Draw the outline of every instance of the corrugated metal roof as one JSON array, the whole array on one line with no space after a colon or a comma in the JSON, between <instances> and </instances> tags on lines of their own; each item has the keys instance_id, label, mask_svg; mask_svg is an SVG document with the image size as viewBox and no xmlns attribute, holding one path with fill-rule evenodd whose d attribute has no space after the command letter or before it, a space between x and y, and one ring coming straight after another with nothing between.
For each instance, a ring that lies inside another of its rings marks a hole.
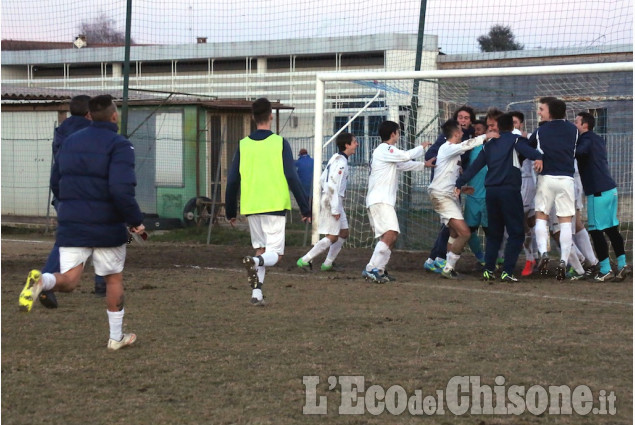
<instances>
[{"instance_id":1,"label":"corrugated metal roof","mask_svg":"<svg viewBox=\"0 0 635 425\"><path fill-rule=\"evenodd\" d=\"M129 105L158 105L162 104L171 105L177 104L184 105L198 105L212 109L250 109L254 101L239 99L218 99L211 97L198 96L179 93L143 91L131 90L129 94ZM31 102L44 102L63 103L78 95L85 95L94 96L106 94L113 96L116 102L120 103L123 98L123 90L94 90L60 89L3 85L1 96L3 103L19 102L23 104ZM293 107L284 105L279 102L272 102L273 109L293 109Z\"/></svg>"}]
</instances>

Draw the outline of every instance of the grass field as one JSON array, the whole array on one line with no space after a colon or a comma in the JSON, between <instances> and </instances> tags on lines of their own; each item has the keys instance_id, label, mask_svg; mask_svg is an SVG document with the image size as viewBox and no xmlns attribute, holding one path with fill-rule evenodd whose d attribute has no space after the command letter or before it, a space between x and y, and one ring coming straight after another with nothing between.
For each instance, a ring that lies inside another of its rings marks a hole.
<instances>
[{"instance_id":1,"label":"grass field","mask_svg":"<svg viewBox=\"0 0 635 425\"><path fill-rule=\"evenodd\" d=\"M2 420L4 424L243 424L368 423L493 424L625 424L633 422L632 279L622 283L560 283L532 278L515 285L483 283L469 273L460 281L446 281L422 271L423 254L395 252L389 268L399 281L388 285L370 285L358 277L371 251L343 249L338 262L340 271L331 274L298 272L293 264L305 249L289 247L282 264L268 271L264 291L268 305L263 308L249 306L250 290L239 258L252 251L248 246L211 246L150 241L144 245L130 245L125 273L126 295L125 330L135 332L139 340L130 348L111 353L106 350L108 331L104 300L91 295L92 266L85 272L81 289L71 294L59 294L60 308L48 311L38 304L30 314L18 313L17 300L28 270L42 264L53 242L40 236L2 234ZM401 385L410 396L418 388L426 395L444 390L452 376L480 376L482 384L494 385L495 376L504 375L506 386L589 385L595 398L601 389L616 394L616 415L531 415L509 416L444 414L421 418L408 414L338 415L342 388L328 389L328 376L364 375L366 387ZM317 396L327 396L327 415L303 416L306 397L303 376L318 376ZM470 268L473 259L466 255L463 268Z\"/></svg>"}]
</instances>

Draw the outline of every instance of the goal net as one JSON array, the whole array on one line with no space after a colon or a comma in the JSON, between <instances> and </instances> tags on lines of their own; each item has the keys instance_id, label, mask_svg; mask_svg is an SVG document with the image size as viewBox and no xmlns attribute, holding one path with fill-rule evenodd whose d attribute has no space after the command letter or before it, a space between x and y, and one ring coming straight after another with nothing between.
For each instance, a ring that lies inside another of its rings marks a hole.
<instances>
[{"instance_id":1,"label":"goal net","mask_svg":"<svg viewBox=\"0 0 635 425\"><path fill-rule=\"evenodd\" d=\"M402 129L399 145L400 149L410 149L425 141L434 142L439 135L441 123L452 117L455 110L464 105L474 108L477 119L483 119L489 107L495 107L503 111L521 111L525 117L525 130L530 133L538 127L537 111L538 99L544 96L556 96L567 103L567 119L573 121L578 112L591 112L596 118L595 131L606 139L610 170L618 186L619 198L618 210L622 233L626 237L628 250L632 253L632 108L632 63L613 64L606 64L451 70L445 71L374 73L319 73L316 94L316 134L314 152L316 163L324 164L336 149L334 143L328 143L337 130L343 129L355 135L359 143L358 151L349 160L350 173L345 203L350 229L349 245L355 247L371 247L375 242L365 205L371 154L380 141L377 131L379 124L386 119L398 122ZM400 173L396 208L401 230L398 248L409 250L430 250L440 229L440 219L433 209L427 193L431 172L427 169L423 171ZM369 99L362 106L359 99ZM315 230L312 239L318 239ZM586 222L586 210L582 218Z\"/></svg>"}]
</instances>

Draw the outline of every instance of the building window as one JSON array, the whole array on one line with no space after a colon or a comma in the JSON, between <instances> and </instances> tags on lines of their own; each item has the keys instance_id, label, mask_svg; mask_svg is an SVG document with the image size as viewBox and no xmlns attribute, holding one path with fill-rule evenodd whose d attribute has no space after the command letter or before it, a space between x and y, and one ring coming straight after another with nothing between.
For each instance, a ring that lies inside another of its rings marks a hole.
<instances>
[{"instance_id":1,"label":"building window","mask_svg":"<svg viewBox=\"0 0 635 425\"><path fill-rule=\"evenodd\" d=\"M156 186L183 186L183 139L182 112L156 113Z\"/></svg>"},{"instance_id":2,"label":"building window","mask_svg":"<svg viewBox=\"0 0 635 425\"><path fill-rule=\"evenodd\" d=\"M607 108L597 108L595 109L589 109L589 113L593 115L595 119L595 123L594 132L600 134L606 134L608 129Z\"/></svg>"}]
</instances>

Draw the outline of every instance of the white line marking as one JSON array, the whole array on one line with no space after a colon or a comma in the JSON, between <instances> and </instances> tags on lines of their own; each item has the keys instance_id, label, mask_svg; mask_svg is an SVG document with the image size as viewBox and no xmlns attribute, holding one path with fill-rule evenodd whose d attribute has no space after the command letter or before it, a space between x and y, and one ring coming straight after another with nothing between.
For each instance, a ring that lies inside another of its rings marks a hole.
<instances>
[{"instance_id":1,"label":"white line marking","mask_svg":"<svg viewBox=\"0 0 635 425\"><path fill-rule=\"evenodd\" d=\"M569 297L545 294L509 292L499 290L442 285L417 282L400 281L397 285L404 285L416 287L422 289L434 289L463 291L487 294L514 296L528 298L546 299L585 303L593 303L611 305L633 306L632 302L590 299L577 297ZM173 265L177 268L187 268L236 273L242 273L244 270L230 268L204 267L192 265ZM289 275L302 276L298 274L285 272L267 272L267 274L280 275ZM327 277L317 276L312 276L312 279L327 280Z\"/></svg>"},{"instance_id":2,"label":"white line marking","mask_svg":"<svg viewBox=\"0 0 635 425\"><path fill-rule=\"evenodd\" d=\"M55 243L52 241L32 240L28 240L8 239L4 239L4 238L0 240L3 242L10 242L29 243Z\"/></svg>"}]
</instances>

